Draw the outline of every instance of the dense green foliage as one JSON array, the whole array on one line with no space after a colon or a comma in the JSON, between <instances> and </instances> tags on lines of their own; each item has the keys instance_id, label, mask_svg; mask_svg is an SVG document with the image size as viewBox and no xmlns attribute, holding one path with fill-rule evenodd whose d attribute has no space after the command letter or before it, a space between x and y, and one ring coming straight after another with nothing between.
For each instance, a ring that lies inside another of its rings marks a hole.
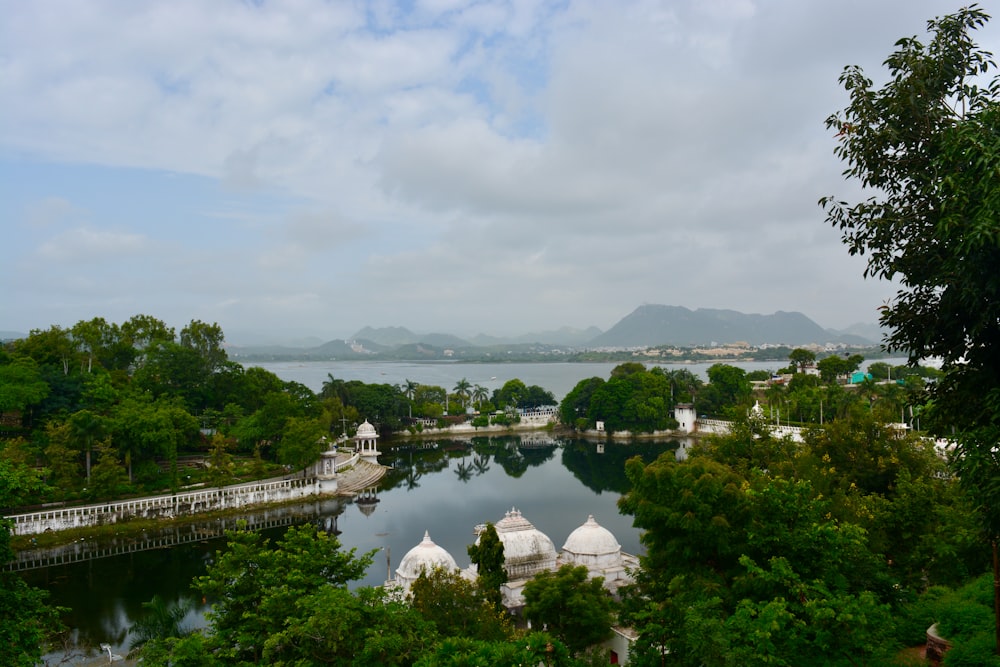
<instances>
[{"instance_id":1,"label":"dense green foliage","mask_svg":"<svg viewBox=\"0 0 1000 667\"><path fill-rule=\"evenodd\" d=\"M637 664L661 664L659 660L678 665L768 664L773 665L829 665L869 663L893 654L904 638L897 634L894 620L929 584L956 585L986 566L977 550L970 503L955 481L943 475L944 466L928 443L869 422L844 421L841 425L812 430L802 445L773 437L765 424L747 419L729 434L707 440L680 463L669 453L649 465L636 458L626 468L633 487L621 501L622 510L634 516L646 549L635 591L625 600L625 617L639 632Z\"/></svg>"},{"instance_id":2,"label":"dense green foliage","mask_svg":"<svg viewBox=\"0 0 1000 667\"><path fill-rule=\"evenodd\" d=\"M850 105L827 120L827 126L838 131L837 154L847 165L844 175L862 184L868 197L854 204L825 197L820 201L832 226L839 228L851 254L867 254L866 275L895 280L901 286L893 300L883 306L881 321L890 331L886 344L907 353L912 364L932 355L941 358L943 377L928 390L932 399L925 423L942 434L955 434L955 468L964 484L975 494L982 525L992 546L996 587L995 646L1000 655L1000 535L1000 464L995 447L1000 433L1000 293L1000 128L1000 84L992 54L977 46L971 34L990 19L975 5L928 22L929 43L913 37L901 39L885 62L890 79L878 89L859 67L847 67L839 80L850 95Z\"/></svg>"},{"instance_id":3,"label":"dense green foliage","mask_svg":"<svg viewBox=\"0 0 1000 667\"><path fill-rule=\"evenodd\" d=\"M446 389L407 381L404 386L339 380L330 375L318 394L297 382L287 382L260 367L245 367L228 359L220 326L194 321L177 333L157 319L140 314L119 325L97 317L65 329L57 326L31 332L26 338L8 343L0 351L0 457L43 470L49 491L27 499L32 502L110 499L203 483L220 486L253 477L305 468L315 461L330 439L351 434L366 418L384 434L413 427L417 418L441 418L448 409L462 413L467 405L490 413L496 406L511 410L485 419L485 424L517 422L516 409L555 404L552 393L514 378L493 393L462 380L450 395Z\"/></svg>"},{"instance_id":4,"label":"dense green foliage","mask_svg":"<svg viewBox=\"0 0 1000 667\"><path fill-rule=\"evenodd\" d=\"M536 627L542 627L559 639L574 653L579 653L588 647L610 638L612 634L611 627L614 621L614 607L610 594L604 589L602 577L589 578L587 567L565 565L554 572L542 572L526 584L524 589L525 617Z\"/></svg>"},{"instance_id":5,"label":"dense green foliage","mask_svg":"<svg viewBox=\"0 0 1000 667\"><path fill-rule=\"evenodd\" d=\"M143 664L210 667L259 665L496 665L543 664L576 667L580 665L561 642L545 634L520 632L473 586L456 575L442 572L427 573L415 582L412 601L403 600L381 588L348 589L348 583L360 579L373 554L358 556L352 551L343 553L336 539L308 526L291 529L274 546L254 533L239 531L229 534L230 545L195 583L195 588L213 602L206 629L180 637L151 636L142 651Z\"/></svg>"},{"instance_id":6,"label":"dense green foliage","mask_svg":"<svg viewBox=\"0 0 1000 667\"><path fill-rule=\"evenodd\" d=\"M560 404L560 418L563 423L582 430L593 429L598 421L604 422L606 431L654 432L666 430L677 425L672 415L675 404L689 398L702 383L687 370L669 371L657 367L647 370L643 364L631 362L615 366L608 381L595 377L580 381L567 395Z\"/></svg>"},{"instance_id":7,"label":"dense green foliage","mask_svg":"<svg viewBox=\"0 0 1000 667\"><path fill-rule=\"evenodd\" d=\"M47 592L28 586L17 572L0 569L0 644L3 648L6 664L15 667L28 667L38 664L42 655L62 628L57 610L46 603ZM31 469L0 459L0 509L18 505L26 497L38 492L41 482ZM0 563L7 563L15 557L10 544L10 522L0 518Z\"/></svg>"}]
</instances>

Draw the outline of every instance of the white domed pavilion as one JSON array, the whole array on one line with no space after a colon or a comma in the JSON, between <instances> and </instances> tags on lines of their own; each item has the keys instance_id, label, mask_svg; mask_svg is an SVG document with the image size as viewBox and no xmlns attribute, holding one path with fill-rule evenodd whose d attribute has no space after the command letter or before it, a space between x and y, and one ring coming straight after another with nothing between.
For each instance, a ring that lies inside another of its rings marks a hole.
<instances>
[{"instance_id":1,"label":"white domed pavilion","mask_svg":"<svg viewBox=\"0 0 1000 667\"><path fill-rule=\"evenodd\" d=\"M621 546L611 532L597 523L593 515L589 515L587 521L571 533L564 544L559 559L558 566L567 565L587 567L589 578L603 577L607 588L613 593L623 584L632 581L627 569L634 569L638 567L638 558L621 552Z\"/></svg>"},{"instance_id":2,"label":"white domed pavilion","mask_svg":"<svg viewBox=\"0 0 1000 667\"><path fill-rule=\"evenodd\" d=\"M524 518L519 510L512 508L495 526L499 539L504 544L505 566L510 579L528 579L543 571L549 571L555 568L557 555L554 544L548 536L534 527L532 523Z\"/></svg>"},{"instance_id":3,"label":"white domed pavilion","mask_svg":"<svg viewBox=\"0 0 1000 667\"><path fill-rule=\"evenodd\" d=\"M425 531L424 539L417 545L408 551L401 561L399 566L396 570L394 583L402 588L404 592L408 592L412 583L416 581L422 573L431 573L435 568L440 568L450 572L457 572L459 568L455 560L449 552L432 541L429 535L429 531Z\"/></svg>"},{"instance_id":4,"label":"white domed pavilion","mask_svg":"<svg viewBox=\"0 0 1000 667\"><path fill-rule=\"evenodd\" d=\"M377 463L377 458L380 454L377 448L377 442L379 435L373 425L366 419L358 428L354 437L355 445L355 449L360 455L362 459L367 460L373 463Z\"/></svg>"}]
</instances>

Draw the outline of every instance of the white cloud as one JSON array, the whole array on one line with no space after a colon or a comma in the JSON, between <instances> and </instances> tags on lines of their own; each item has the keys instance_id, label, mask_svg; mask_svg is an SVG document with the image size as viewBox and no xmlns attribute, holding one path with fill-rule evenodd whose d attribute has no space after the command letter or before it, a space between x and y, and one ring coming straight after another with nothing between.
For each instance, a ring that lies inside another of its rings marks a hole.
<instances>
[{"instance_id":1,"label":"white cloud","mask_svg":"<svg viewBox=\"0 0 1000 667\"><path fill-rule=\"evenodd\" d=\"M608 326L643 301L756 311L801 310L827 326L872 319L889 286L866 281L815 204L820 195L855 192L842 178L823 119L847 101L836 80L843 65L859 63L876 78L896 38L921 31L928 18L955 10L936 0L765 2L635 0L627 2L498 0L330 3L318 0L139 3L0 0L5 20L0 26L0 177L0 214L24 223L0 254L0 265L33 271L24 258L42 259L31 307L3 303L24 328L51 324L35 317L114 315L83 310L88 307L177 311L218 312L246 331L269 309L279 310L287 326L319 333L377 323L440 329L459 319L463 329L534 329L567 324ZM59 266L90 266L88 300L66 300ZM170 189L157 178L163 172L184 176ZM995 25L980 34L985 47L997 42Z\"/></svg>"},{"instance_id":2,"label":"white cloud","mask_svg":"<svg viewBox=\"0 0 1000 667\"><path fill-rule=\"evenodd\" d=\"M44 261L95 264L111 260L134 259L137 255L149 252L152 248L149 240L138 234L118 232L81 227L57 234L41 244L37 252L39 259Z\"/></svg>"}]
</instances>

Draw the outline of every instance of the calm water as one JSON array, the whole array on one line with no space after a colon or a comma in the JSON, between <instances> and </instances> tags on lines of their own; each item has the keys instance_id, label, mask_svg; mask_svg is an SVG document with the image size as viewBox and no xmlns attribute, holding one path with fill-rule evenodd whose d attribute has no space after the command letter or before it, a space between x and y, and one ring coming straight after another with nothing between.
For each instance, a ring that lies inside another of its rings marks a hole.
<instances>
[{"instance_id":1,"label":"calm water","mask_svg":"<svg viewBox=\"0 0 1000 667\"><path fill-rule=\"evenodd\" d=\"M486 521L497 521L514 506L560 548L570 532L592 515L615 534L626 552L639 553L639 534L628 517L618 514L616 502L627 486L623 470L625 459L638 454L649 460L678 443L609 444L601 455L593 442L565 440L546 446L527 445L518 438L477 438L470 441L440 441L429 449L399 449L382 456L382 462L394 468L381 483L376 503L334 502L301 510L319 525L339 530L342 544L361 553L378 549L375 561L360 585L379 585L385 580L387 565L394 570L402 556L422 539L425 530L464 567L469 564L466 548L473 540L473 526ZM193 599L196 607L188 617L190 625L203 624L204 605L189 589L191 579L201 574L217 549L224 547L223 539L205 539L184 545L31 570L23 574L31 584L50 590L52 603L72 609L67 621L81 644L109 643L121 654L129 647L128 627L142 614L142 604L157 594L168 600ZM318 392L329 373L339 379L402 385L406 380L451 388L462 378L494 390L513 378L550 390L559 401L581 380L595 376L607 379L617 363L471 364L447 362L342 362L255 363L285 380L297 381ZM784 365L775 361L733 363L747 370L772 370ZM668 368L685 368L703 378L711 362L691 364L659 364ZM282 529L271 529L266 534L277 538ZM884 360L895 365L903 360Z\"/></svg>"},{"instance_id":2,"label":"calm water","mask_svg":"<svg viewBox=\"0 0 1000 667\"><path fill-rule=\"evenodd\" d=\"M551 392L559 402L582 380L594 377L609 378L612 369L620 363L486 363L428 362L344 361L317 361L313 362L248 362L246 366L258 366L274 373L283 380L299 382L318 393L329 375L342 380L360 380L368 383L403 384L408 380L427 385L444 387L450 391L463 377L473 385L480 384L491 391L501 388L506 381L517 378L529 386L536 385ZM685 364L656 363L647 366L657 365L669 369L686 369L706 381L706 370L716 362L700 362ZM788 363L775 362L732 362L732 365L748 370L777 370Z\"/></svg>"},{"instance_id":3,"label":"calm water","mask_svg":"<svg viewBox=\"0 0 1000 667\"><path fill-rule=\"evenodd\" d=\"M405 553L420 542L426 529L434 541L449 551L462 568L469 564L466 547L474 541L474 525L500 519L514 506L560 549L570 532L593 514L598 522L614 533L626 552L640 553L639 532L616 508L619 496L628 489L623 467L629 457L639 455L649 461L678 443L607 444L602 454L595 443L579 440L554 440L543 434L536 436L485 437L400 447L385 454L380 461L394 467L381 482L373 503L353 501L327 503L310 519L320 525L339 530L342 546L363 552L379 550L361 585L380 585L386 578L387 566L394 570ZM50 590L53 603L73 609L67 620L82 644L111 643L120 654L129 647L128 627L142 614L142 604L157 594L169 600L194 597L188 585L193 577L203 574L216 549L224 547L224 539L208 539L190 544L26 571L23 576L32 584ZM203 624L204 605L196 598L196 608L188 618L190 624ZM273 538L280 536L281 528L264 531Z\"/></svg>"}]
</instances>

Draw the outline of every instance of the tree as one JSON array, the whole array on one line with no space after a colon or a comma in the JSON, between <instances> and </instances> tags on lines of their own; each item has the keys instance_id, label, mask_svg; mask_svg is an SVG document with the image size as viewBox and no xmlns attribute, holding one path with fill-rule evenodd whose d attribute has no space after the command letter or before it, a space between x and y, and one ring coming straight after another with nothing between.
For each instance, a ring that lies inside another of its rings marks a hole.
<instances>
[{"instance_id":1,"label":"tree","mask_svg":"<svg viewBox=\"0 0 1000 667\"><path fill-rule=\"evenodd\" d=\"M29 357L10 358L3 352L0 356L0 413L9 412L20 412L32 405L40 403L50 392L49 386L42 377L36 362Z\"/></svg>"},{"instance_id":2,"label":"tree","mask_svg":"<svg viewBox=\"0 0 1000 667\"><path fill-rule=\"evenodd\" d=\"M815 362L816 356L813 351L802 348L794 348L789 355L789 360L799 368L799 372L804 373L806 369L806 367Z\"/></svg>"},{"instance_id":3,"label":"tree","mask_svg":"<svg viewBox=\"0 0 1000 667\"><path fill-rule=\"evenodd\" d=\"M41 662L41 657L51 642L54 635L62 629L57 610L46 603L48 592L28 586L17 572L0 569L0 639L6 662L14 667L33 667ZM37 475L32 469L0 459L0 510L15 507L41 492L42 485ZM0 563L9 563L16 555L10 545L11 530L9 521L0 518Z\"/></svg>"},{"instance_id":4,"label":"tree","mask_svg":"<svg viewBox=\"0 0 1000 667\"><path fill-rule=\"evenodd\" d=\"M486 402L489 397L489 392L486 387L476 384L472 390L472 398L477 409L481 411L484 403Z\"/></svg>"},{"instance_id":5,"label":"tree","mask_svg":"<svg viewBox=\"0 0 1000 667\"><path fill-rule=\"evenodd\" d=\"M92 473L87 495L93 498L102 498L115 499L120 496L126 488L128 481L127 472L118 459L115 451L107 440L94 446L97 453L97 463L93 466Z\"/></svg>"},{"instance_id":6,"label":"tree","mask_svg":"<svg viewBox=\"0 0 1000 667\"><path fill-rule=\"evenodd\" d=\"M845 357L841 357L836 355L830 355L820 360L817 364L817 369L823 382L829 384L836 382L838 376L849 375L859 368L864 359L862 355L853 355Z\"/></svg>"},{"instance_id":7,"label":"tree","mask_svg":"<svg viewBox=\"0 0 1000 667\"><path fill-rule=\"evenodd\" d=\"M438 645L434 651L416 663L416 667L476 667L489 665L491 667L522 667L528 665L543 667L575 667L581 664L570 656L566 646L547 633L531 632L518 641L484 641L462 638L447 638Z\"/></svg>"},{"instance_id":8,"label":"tree","mask_svg":"<svg viewBox=\"0 0 1000 667\"><path fill-rule=\"evenodd\" d=\"M527 394L527 386L519 379L515 378L505 382L502 387L494 392L492 403L498 407L504 407L508 409L514 409L519 407L521 399Z\"/></svg>"},{"instance_id":9,"label":"tree","mask_svg":"<svg viewBox=\"0 0 1000 667\"><path fill-rule=\"evenodd\" d=\"M413 401L415 397L417 388L418 388L419 384L406 378L402 391L408 400L408 417L412 420L412 411Z\"/></svg>"},{"instance_id":10,"label":"tree","mask_svg":"<svg viewBox=\"0 0 1000 667\"><path fill-rule=\"evenodd\" d=\"M850 95L850 105L826 120L839 139L835 152L847 165L844 176L858 181L871 195L854 204L827 196L820 199L829 223L840 229L850 254L868 254L865 275L897 281L901 286L893 300L882 307L880 322L890 330L886 346L905 351L912 366L928 356L941 357L944 376L932 389L934 423L939 430L958 430L957 460L972 459L960 478L977 494L1000 476L991 456L1000 415L1000 285L1000 196L1000 145L995 128L1000 124L1000 86L995 75L987 82L983 78L997 70L991 54L974 43L971 34L990 18L976 5L928 22L929 41L926 45L915 37L901 39L886 61L890 80L877 90L859 67L846 67L839 80ZM983 516L992 546L996 589L996 649L1000 653L1000 522L995 505Z\"/></svg>"},{"instance_id":11,"label":"tree","mask_svg":"<svg viewBox=\"0 0 1000 667\"><path fill-rule=\"evenodd\" d=\"M235 467L232 456L229 452L232 442L220 433L216 432L212 437L208 462L209 468L207 476L207 481L211 486L222 487L232 482Z\"/></svg>"},{"instance_id":12,"label":"tree","mask_svg":"<svg viewBox=\"0 0 1000 667\"><path fill-rule=\"evenodd\" d=\"M668 647L674 664L695 665L752 664L825 664L826 656L871 656L884 642L891 615L886 601L897 595L887 574L884 556L870 550L865 529L834 515L834 502L817 491L808 480L786 479L761 470L749 470L744 475L698 452L680 463L665 454L648 466L635 458L626 465L633 487L619 504L644 531L642 538L648 552L641 557L636 589L626 598L625 619L640 631L638 651L649 659L663 655L658 646Z\"/></svg>"},{"instance_id":13,"label":"tree","mask_svg":"<svg viewBox=\"0 0 1000 667\"><path fill-rule=\"evenodd\" d=\"M613 602L609 593L604 589L602 577L588 578L587 567L564 565L555 572L541 572L524 586L525 617L537 627L542 627L565 643L572 653L577 653L612 636L611 628L614 618Z\"/></svg>"},{"instance_id":14,"label":"tree","mask_svg":"<svg viewBox=\"0 0 1000 667\"><path fill-rule=\"evenodd\" d=\"M149 348L159 343L175 341L175 334L174 329L168 326L162 321L151 316L141 314L133 316L121 325L120 329L122 341L129 346L130 352L127 365L121 367L134 370L144 364L146 352Z\"/></svg>"},{"instance_id":15,"label":"tree","mask_svg":"<svg viewBox=\"0 0 1000 667\"><path fill-rule=\"evenodd\" d=\"M510 638L514 632L508 616L484 597L482 590L456 572L449 572L441 567L429 572L423 572L410 586L411 606L421 614L423 618L434 625L439 635L443 637L459 637L487 641L498 641Z\"/></svg>"},{"instance_id":16,"label":"tree","mask_svg":"<svg viewBox=\"0 0 1000 667\"><path fill-rule=\"evenodd\" d=\"M707 371L709 384L702 388L695 401L695 405L698 412L713 416L732 417L739 413L741 408L745 408L752 394L752 387L746 377L746 370L727 364L718 363L712 365Z\"/></svg>"},{"instance_id":17,"label":"tree","mask_svg":"<svg viewBox=\"0 0 1000 667\"><path fill-rule=\"evenodd\" d=\"M316 462L327 446L322 437L329 432L329 419L324 420L305 417L295 417L289 419L286 424L277 449L278 462L289 466L294 470L302 469L304 478L308 466Z\"/></svg>"},{"instance_id":18,"label":"tree","mask_svg":"<svg viewBox=\"0 0 1000 667\"><path fill-rule=\"evenodd\" d=\"M470 397L470 391L473 385L465 378L463 378L457 382L454 388L454 391L458 397L462 400L463 407L465 408Z\"/></svg>"},{"instance_id":19,"label":"tree","mask_svg":"<svg viewBox=\"0 0 1000 667\"><path fill-rule=\"evenodd\" d=\"M294 624L289 619L302 619L303 613L312 610L316 596L331 588L346 592L347 583L361 578L372 560L372 553L357 557L354 550L342 551L336 538L318 531L314 526L308 524L302 527L291 527L273 548L268 540L256 533L239 531L228 533L229 548L208 566L207 574L198 578L194 584L198 591L214 600L212 610L206 615L210 625L208 641L225 664L242 663L263 664L265 651L278 651L270 639Z\"/></svg>"},{"instance_id":20,"label":"tree","mask_svg":"<svg viewBox=\"0 0 1000 667\"><path fill-rule=\"evenodd\" d=\"M488 521L475 544L469 545L467 550L471 561L477 567L478 577L478 584L485 598L493 604L496 609L502 609L502 601L501 586L509 580L505 567L504 545L500 540L494 525Z\"/></svg>"},{"instance_id":21,"label":"tree","mask_svg":"<svg viewBox=\"0 0 1000 667\"><path fill-rule=\"evenodd\" d=\"M205 372L209 374L217 371L227 359L227 354L223 346L224 340L224 334L220 326L216 322L210 325L198 320L193 320L181 330L179 340L181 346L195 350L204 365Z\"/></svg>"},{"instance_id":22,"label":"tree","mask_svg":"<svg viewBox=\"0 0 1000 667\"><path fill-rule=\"evenodd\" d=\"M85 454L85 463L86 479L90 482L91 472L91 454L95 443L104 436L106 429L105 419L89 410L80 410L72 415L69 420L70 429L74 442Z\"/></svg>"},{"instance_id":23,"label":"tree","mask_svg":"<svg viewBox=\"0 0 1000 667\"><path fill-rule=\"evenodd\" d=\"M181 637L189 633L190 629L183 625L184 618L194 606L193 600L182 598L171 603L156 593L149 601L142 603L144 616L136 621L129 630L129 634L135 637L131 648L140 647L154 640L160 640L172 637Z\"/></svg>"}]
</instances>

